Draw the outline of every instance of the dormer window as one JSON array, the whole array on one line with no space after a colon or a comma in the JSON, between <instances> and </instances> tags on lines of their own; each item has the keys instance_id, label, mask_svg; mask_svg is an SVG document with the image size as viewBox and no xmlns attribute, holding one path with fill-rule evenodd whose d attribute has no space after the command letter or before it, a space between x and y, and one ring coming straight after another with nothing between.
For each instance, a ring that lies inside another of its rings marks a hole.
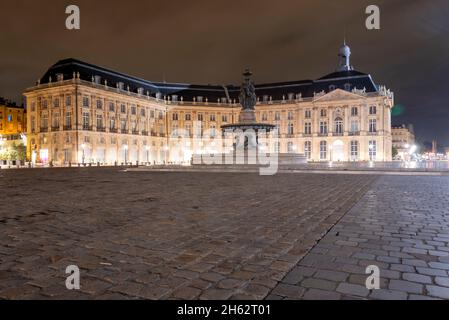
<instances>
[{"instance_id":1,"label":"dormer window","mask_svg":"<svg viewBox=\"0 0 449 320\"><path fill-rule=\"evenodd\" d=\"M177 103L178 99L178 95L172 95L172 101L176 103Z\"/></svg>"},{"instance_id":2,"label":"dormer window","mask_svg":"<svg viewBox=\"0 0 449 320\"><path fill-rule=\"evenodd\" d=\"M334 85L330 85L329 87L329 91L334 91L336 88L336 86Z\"/></svg>"},{"instance_id":3,"label":"dormer window","mask_svg":"<svg viewBox=\"0 0 449 320\"><path fill-rule=\"evenodd\" d=\"M95 84L100 84L101 80L101 76L96 75L94 78Z\"/></svg>"},{"instance_id":4,"label":"dormer window","mask_svg":"<svg viewBox=\"0 0 449 320\"><path fill-rule=\"evenodd\" d=\"M203 101L203 97L202 96L198 96L197 99L198 102L202 103Z\"/></svg>"},{"instance_id":5,"label":"dormer window","mask_svg":"<svg viewBox=\"0 0 449 320\"><path fill-rule=\"evenodd\" d=\"M266 102L264 103L268 102L269 97L267 96L269 95L263 95L263 102Z\"/></svg>"},{"instance_id":6,"label":"dormer window","mask_svg":"<svg viewBox=\"0 0 449 320\"><path fill-rule=\"evenodd\" d=\"M140 95L143 95L144 93L144 88L141 87L137 89L137 93Z\"/></svg>"},{"instance_id":7,"label":"dormer window","mask_svg":"<svg viewBox=\"0 0 449 320\"><path fill-rule=\"evenodd\" d=\"M344 86L344 90L349 91L351 90L351 84L349 83L345 83Z\"/></svg>"},{"instance_id":8,"label":"dormer window","mask_svg":"<svg viewBox=\"0 0 449 320\"><path fill-rule=\"evenodd\" d=\"M290 101L294 100L294 93L288 93L288 100Z\"/></svg>"},{"instance_id":9,"label":"dormer window","mask_svg":"<svg viewBox=\"0 0 449 320\"><path fill-rule=\"evenodd\" d=\"M161 99L162 94L160 93L162 92L157 92L156 95L156 99Z\"/></svg>"},{"instance_id":10,"label":"dormer window","mask_svg":"<svg viewBox=\"0 0 449 320\"><path fill-rule=\"evenodd\" d=\"M122 82L118 82L118 84L117 85L120 90L123 90L124 88L124 83Z\"/></svg>"},{"instance_id":11,"label":"dormer window","mask_svg":"<svg viewBox=\"0 0 449 320\"><path fill-rule=\"evenodd\" d=\"M56 73L57 81L63 81L64 75L62 73L58 73L57 75Z\"/></svg>"}]
</instances>

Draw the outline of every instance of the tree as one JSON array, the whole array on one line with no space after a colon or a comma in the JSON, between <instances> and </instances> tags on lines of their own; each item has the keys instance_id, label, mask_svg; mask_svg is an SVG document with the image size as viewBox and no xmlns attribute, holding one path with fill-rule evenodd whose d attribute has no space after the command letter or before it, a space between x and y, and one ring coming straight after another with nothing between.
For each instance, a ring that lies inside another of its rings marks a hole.
<instances>
[{"instance_id":1,"label":"tree","mask_svg":"<svg viewBox=\"0 0 449 320\"><path fill-rule=\"evenodd\" d=\"M395 158L398 154L398 149L396 147L392 147L392 157Z\"/></svg>"}]
</instances>

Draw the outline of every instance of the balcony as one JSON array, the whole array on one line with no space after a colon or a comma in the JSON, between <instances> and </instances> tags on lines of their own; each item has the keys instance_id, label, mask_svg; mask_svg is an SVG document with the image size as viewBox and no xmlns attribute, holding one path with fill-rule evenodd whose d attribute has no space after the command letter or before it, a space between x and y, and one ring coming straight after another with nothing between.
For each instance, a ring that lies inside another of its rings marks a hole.
<instances>
[{"instance_id":1,"label":"balcony","mask_svg":"<svg viewBox=\"0 0 449 320\"><path fill-rule=\"evenodd\" d=\"M318 133L318 136L323 137L328 136L328 133L326 132L322 132L324 133Z\"/></svg>"},{"instance_id":2,"label":"balcony","mask_svg":"<svg viewBox=\"0 0 449 320\"><path fill-rule=\"evenodd\" d=\"M60 130L60 126L52 126L51 129L52 133L54 131L59 131Z\"/></svg>"},{"instance_id":3,"label":"balcony","mask_svg":"<svg viewBox=\"0 0 449 320\"><path fill-rule=\"evenodd\" d=\"M132 134L134 135L138 135L141 133L137 130L132 130Z\"/></svg>"},{"instance_id":4,"label":"balcony","mask_svg":"<svg viewBox=\"0 0 449 320\"><path fill-rule=\"evenodd\" d=\"M335 132L334 131L333 136L343 136L343 132Z\"/></svg>"},{"instance_id":5,"label":"balcony","mask_svg":"<svg viewBox=\"0 0 449 320\"><path fill-rule=\"evenodd\" d=\"M89 126L83 125L82 130L87 131L92 131L92 126Z\"/></svg>"},{"instance_id":6,"label":"balcony","mask_svg":"<svg viewBox=\"0 0 449 320\"><path fill-rule=\"evenodd\" d=\"M63 130L72 130L72 126L71 125L65 126L67 125L63 126Z\"/></svg>"},{"instance_id":7,"label":"balcony","mask_svg":"<svg viewBox=\"0 0 449 320\"><path fill-rule=\"evenodd\" d=\"M106 132L106 127L97 127L97 132Z\"/></svg>"},{"instance_id":8,"label":"balcony","mask_svg":"<svg viewBox=\"0 0 449 320\"><path fill-rule=\"evenodd\" d=\"M141 134L145 136L148 136L149 135L148 131L142 131Z\"/></svg>"},{"instance_id":9,"label":"balcony","mask_svg":"<svg viewBox=\"0 0 449 320\"><path fill-rule=\"evenodd\" d=\"M117 128L109 128L109 132L112 133L117 133Z\"/></svg>"},{"instance_id":10,"label":"balcony","mask_svg":"<svg viewBox=\"0 0 449 320\"><path fill-rule=\"evenodd\" d=\"M128 129L122 129L119 131L123 134L128 134L129 133Z\"/></svg>"},{"instance_id":11,"label":"balcony","mask_svg":"<svg viewBox=\"0 0 449 320\"><path fill-rule=\"evenodd\" d=\"M40 127L40 132L47 132L48 131L48 127Z\"/></svg>"},{"instance_id":12,"label":"balcony","mask_svg":"<svg viewBox=\"0 0 449 320\"><path fill-rule=\"evenodd\" d=\"M355 136L360 135L360 131L351 131L353 132L349 132L348 135L351 136Z\"/></svg>"},{"instance_id":13,"label":"balcony","mask_svg":"<svg viewBox=\"0 0 449 320\"><path fill-rule=\"evenodd\" d=\"M157 133L153 131L151 131L151 136L157 136Z\"/></svg>"}]
</instances>

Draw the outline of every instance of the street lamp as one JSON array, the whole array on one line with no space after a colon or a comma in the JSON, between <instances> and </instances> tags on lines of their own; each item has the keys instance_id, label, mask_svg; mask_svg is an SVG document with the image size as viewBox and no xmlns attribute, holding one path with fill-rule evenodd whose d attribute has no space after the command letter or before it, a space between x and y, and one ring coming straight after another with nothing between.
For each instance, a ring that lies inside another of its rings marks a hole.
<instances>
[{"instance_id":1,"label":"street lamp","mask_svg":"<svg viewBox=\"0 0 449 320\"><path fill-rule=\"evenodd\" d=\"M85 149L86 145L84 143L81 145L82 151L82 163L84 166L85 160Z\"/></svg>"}]
</instances>

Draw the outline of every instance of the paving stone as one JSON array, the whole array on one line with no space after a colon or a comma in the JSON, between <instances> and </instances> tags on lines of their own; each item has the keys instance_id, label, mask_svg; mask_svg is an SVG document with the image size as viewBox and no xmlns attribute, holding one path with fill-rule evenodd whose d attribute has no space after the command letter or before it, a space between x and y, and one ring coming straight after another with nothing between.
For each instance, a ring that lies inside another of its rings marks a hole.
<instances>
[{"instance_id":1,"label":"paving stone","mask_svg":"<svg viewBox=\"0 0 449 320\"><path fill-rule=\"evenodd\" d=\"M372 292L369 296L369 298L381 300L406 300L407 298L407 293L406 293L402 291L398 291L383 289L375 289L377 290L372 290Z\"/></svg>"},{"instance_id":2,"label":"paving stone","mask_svg":"<svg viewBox=\"0 0 449 320\"><path fill-rule=\"evenodd\" d=\"M333 291L328 291L317 289L311 289L307 290L303 297L303 299L308 300L338 300L341 298L341 294L338 293Z\"/></svg>"},{"instance_id":3,"label":"paving stone","mask_svg":"<svg viewBox=\"0 0 449 320\"><path fill-rule=\"evenodd\" d=\"M212 289L207 289L203 292L199 298L202 300L224 300L229 298L232 296L233 292L232 290L221 289L217 289L211 288Z\"/></svg>"},{"instance_id":4,"label":"paving stone","mask_svg":"<svg viewBox=\"0 0 449 320\"><path fill-rule=\"evenodd\" d=\"M403 273L402 276L404 280L409 281L421 283L426 284L431 284L432 282L432 281L431 277L415 273Z\"/></svg>"},{"instance_id":5,"label":"paving stone","mask_svg":"<svg viewBox=\"0 0 449 320\"><path fill-rule=\"evenodd\" d=\"M427 285L426 287L428 295L439 298L445 299L449 299L449 288L445 287L431 285Z\"/></svg>"},{"instance_id":6,"label":"paving stone","mask_svg":"<svg viewBox=\"0 0 449 320\"><path fill-rule=\"evenodd\" d=\"M293 298L297 298L297 299L301 298L306 290L305 289L298 286L296 286L282 283L277 285L274 289L271 294L272 294L284 297Z\"/></svg>"},{"instance_id":7,"label":"paving stone","mask_svg":"<svg viewBox=\"0 0 449 320\"><path fill-rule=\"evenodd\" d=\"M422 294L424 288L423 285L416 283L408 281L398 280L391 280L389 283L389 289L393 290L402 291L410 293Z\"/></svg>"},{"instance_id":8,"label":"paving stone","mask_svg":"<svg viewBox=\"0 0 449 320\"><path fill-rule=\"evenodd\" d=\"M369 290L362 286L348 283L340 283L337 288L337 292L348 295L352 296L367 297L369 293Z\"/></svg>"},{"instance_id":9,"label":"paving stone","mask_svg":"<svg viewBox=\"0 0 449 320\"><path fill-rule=\"evenodd\" d=\"M337 282L342 282L346 280L348 278L349 274L344 272L320 269L315 273L314 278L318 278Z\"/></svg>"},{"instance_id":10,"label":"paving stone","mask_svg":"<svg viewBox=\"0 0 449 320\"><path fill-rule=\"evenodd\" d=\"M443 277L447 276L447 272L443 270L439 269L426 268L416 267L417 271L421 274L432 276L443 276Z\"/></svg>"},{"instance_id":11,"label":"paving stone","mask_svg":"<svg viewBox=\"0 0 449 320\"><path fill-rule=\"evenodd\" d=\"M435 277L435 283L440 286L444 286L449 287L449 277Z\"/></svg>"}]
</instances>

